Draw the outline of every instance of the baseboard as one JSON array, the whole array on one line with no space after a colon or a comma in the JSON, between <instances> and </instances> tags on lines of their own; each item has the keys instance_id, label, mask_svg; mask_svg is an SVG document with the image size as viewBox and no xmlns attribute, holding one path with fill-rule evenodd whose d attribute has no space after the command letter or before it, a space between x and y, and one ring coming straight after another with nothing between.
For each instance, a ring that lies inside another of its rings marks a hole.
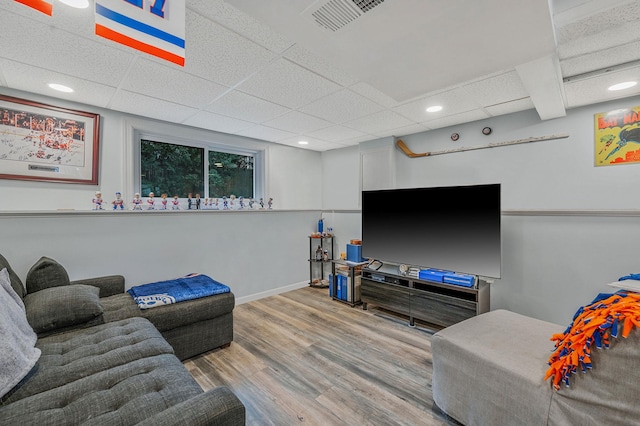
<instances>
[{"instance_id":1,"label":"baseboard","mask_svg":"<svg viewBox=\"0 0 640 426\"><path fill-rule=\"evenodd\" d=\"M308 281L296 283L262 292L250 295L236 298L236 305L238 305L278 294L297 289L305 287L309 285Z\"/></svg>"}]
</instances>

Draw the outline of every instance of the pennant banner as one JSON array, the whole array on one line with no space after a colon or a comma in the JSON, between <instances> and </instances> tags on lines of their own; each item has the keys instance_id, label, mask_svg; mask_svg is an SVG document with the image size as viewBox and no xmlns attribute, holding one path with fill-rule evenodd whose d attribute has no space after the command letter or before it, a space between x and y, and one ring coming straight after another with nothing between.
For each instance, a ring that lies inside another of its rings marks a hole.
<instances>
[{"instance_id":1,"label":"pennant banner","mask_svg":"<svg viewBox=\"0 0 640 426\"><path fill-rule=\"evenodd\" d=\"M13 0L19 3L23 4L37 10L50 16L52 15L52 0Z\"/></svg>"},{"instance_id":2,"label":"pennant banner","mask_svg":"<svg viewBox=\"0 0 640 426\"><path fill-rule=\"evenodd\" d=\"M95 0L95 33L100 36L179 65L184 67L185 55L185 0Z\"/></svg>"}]
</instances>

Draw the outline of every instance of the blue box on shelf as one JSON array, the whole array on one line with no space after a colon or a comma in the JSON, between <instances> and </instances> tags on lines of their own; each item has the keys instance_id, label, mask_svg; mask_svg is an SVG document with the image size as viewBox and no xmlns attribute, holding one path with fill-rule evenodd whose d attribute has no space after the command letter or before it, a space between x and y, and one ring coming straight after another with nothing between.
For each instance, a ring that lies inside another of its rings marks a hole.
<instances>
[{"instance_id":1,"label":"blue box on shelf","mask_svg":"<svg viewBox=\"0 0 640 426\"><path fill-rule=\"evenodd\" d=\"M428 269L424 269L419 271L418 278L424 280L441 283L445 282L444 281L444 276L448 274L452 274L452 271L443 270L439 269L430 268Z\"/></svg>"},{"instance_id":2,"label":"blue box on shelf","mask_svg":"<svg viewBox=\"0 0 640 426\"><path fill-rule=\"evenodd\" d=\"M452 284L467 287L474 287L475 283L475 276L471 275L461 274L455 273L446 274L443 278L443 282L448 284Z\"/></svg>"},{"instance_id":3,"label":"blue box on shelf","mask_svg":"<svg viewBox=\"0 0 640 426\"><path fill-rule=\"evenodd\" d=\"M346 254L346 260L352 262L362 262L367 260L362 258L362 245L348 244L346 246L347 253Z\"/></svg>"}]
</instances>

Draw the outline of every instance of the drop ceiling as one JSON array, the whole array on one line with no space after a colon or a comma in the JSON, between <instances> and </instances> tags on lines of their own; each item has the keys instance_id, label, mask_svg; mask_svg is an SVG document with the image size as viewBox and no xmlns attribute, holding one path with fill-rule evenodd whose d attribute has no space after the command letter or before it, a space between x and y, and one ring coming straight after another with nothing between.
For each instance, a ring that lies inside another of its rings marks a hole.
<instances>
[{"instance_id":1,"label":"drop ceiling","mask_svg":"<svg viewBox=\"0 0 640 426\"><path fill-rule=\"evenodd\" d=\"M183 68L94 35L93 0L89 9L74 9L54 0L53 16L47 16L14 1L0 2L0 94L3 87L166 121L318 151L341 148L384 137L405 135L535 108L542 121L564 116L572 108L640 94L640 85L617 93L606 90L613 83L640 79L640 3L636 0L445 0L186 0L186 60ZM52 81L75 88L72 94L56 93L46 85ZM441 104L442 111L427 114L426 107Z\"/></svg>"}]
</instances>

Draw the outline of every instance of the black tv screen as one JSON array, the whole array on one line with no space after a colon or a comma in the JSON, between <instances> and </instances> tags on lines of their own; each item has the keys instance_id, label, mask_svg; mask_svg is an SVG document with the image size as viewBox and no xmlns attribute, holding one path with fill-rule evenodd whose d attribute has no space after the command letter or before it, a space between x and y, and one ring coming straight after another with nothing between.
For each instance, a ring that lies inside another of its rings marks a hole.
<instances>
[{"instance_id":1,"label":"black tv screen","mask_svg":"<svg viewBox=\"0 0 640 426\"><path fill-rule=\"evenodd\" d=\"M414 188L386 190L370 190L362 192L362 256L385 263L400 264L426 268L434 268L491 278L501 278L501 184L485 184L483 185Z\"/></svg>"}]
</instances>

